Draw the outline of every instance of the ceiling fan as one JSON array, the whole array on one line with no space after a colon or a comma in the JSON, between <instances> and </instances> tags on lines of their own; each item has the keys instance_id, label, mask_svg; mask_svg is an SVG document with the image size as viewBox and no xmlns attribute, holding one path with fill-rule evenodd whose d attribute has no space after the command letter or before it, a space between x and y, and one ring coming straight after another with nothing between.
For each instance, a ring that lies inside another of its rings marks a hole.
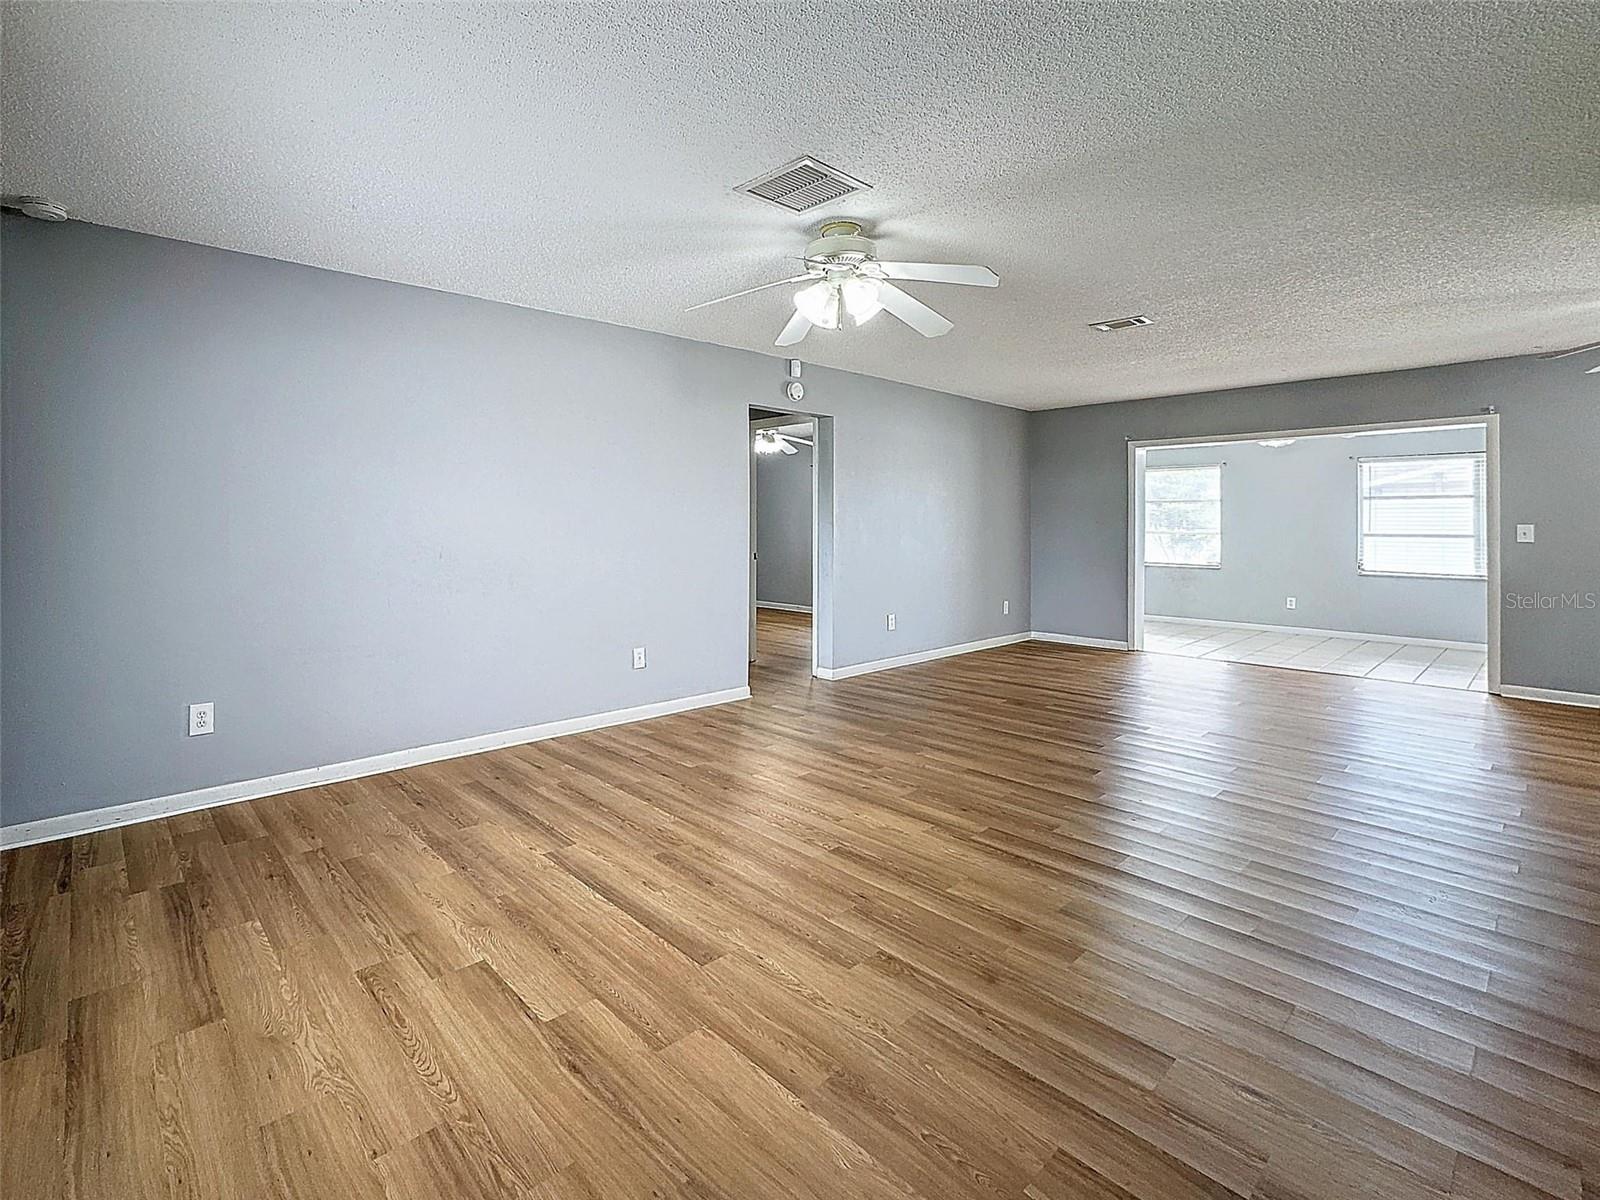
<instances>
[{"instance_id":1,"label":"ceiling fan","mask_svg":"<svg viewBox=\"0 0 1600 1200\"><path fill-rule=\"evenodd\" d=\"M865 235L861 224L844 219L824 223L803 254L806 272L689 307L688 312L771 288L806 282L794 295L795 312L776 339L776 346L791 346L803 340L813 327L831 330L842 328L847 317L859 327L884 310L927 338L938 337L952 330L953 323L896 285L895 281L917 281L990 287L999 286L999 277L986 266L888 261L877 258L873 240Z\"/></svg>"},{"instance_id":2,"label":"ceiling fan","mask_svg":"<svg viewBox=\"0 0 1600 1200\"><path fill-rule=\"evenodd\" d=\"M1541 360L1551 360L1560 359L1579 354L1600 349L1600 342L1593 342L1562 350L1544 353L1538 356ZM1584 372L1588 374L1600 374L1600 363L1589 368Z\"/></svg>"},{"instance_id":3,"label":"ceiling fan","mask_svg":"<svg viewBox=\"0 0 1600 1200\"><path fill-rule=\"evenodd\" d=\"M793 455L798 453L797 446L810 446L814 444L809 440L795 437L773 429L763 429L756 432L753 447L756 454L776 454Z\"/></svg>"}]
</instances>

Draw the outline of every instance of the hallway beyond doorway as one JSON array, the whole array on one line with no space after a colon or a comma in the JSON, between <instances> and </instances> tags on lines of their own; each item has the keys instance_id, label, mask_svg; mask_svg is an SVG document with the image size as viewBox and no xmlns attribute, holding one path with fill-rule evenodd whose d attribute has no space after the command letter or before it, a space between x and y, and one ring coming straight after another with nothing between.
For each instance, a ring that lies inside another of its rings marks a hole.
<instances>
[{"instance_id":1,"label":"hallway beyond doorway","mask_svg":"<svg viewBox=\"0 0 1600 1200\"><path fill-rule=\"evenodd\" d=\"M758 607L756 618L756 654L750 669L750 684L753 692L776 683L786 686L811 679L812 657L812 614Z\"/></svg>"}]
</instances>

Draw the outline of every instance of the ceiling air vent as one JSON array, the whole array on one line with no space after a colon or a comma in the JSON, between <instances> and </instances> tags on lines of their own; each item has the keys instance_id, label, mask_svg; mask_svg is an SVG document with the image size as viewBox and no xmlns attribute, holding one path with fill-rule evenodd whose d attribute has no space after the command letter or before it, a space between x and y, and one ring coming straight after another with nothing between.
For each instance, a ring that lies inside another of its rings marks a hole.
<instances>
[{"instance_id":1,"label":"ceiling air vent","mask_svg":"<svg viewBox=\"0 0 1600 1200\"><path fill-rule=\"evenodd\" d=\"M840 199L872 186L810 157L802 157L739 186L733 190L779 206L793 212L804 212Z\"/></svg>"},{"instance_id":2,"label":"ceiling air vent","mask_svg":"<svg viewBox=\"0 0 1600 1200\"><path fill-rule=\"evenodd\" d=\"M1153 323L1151 318L1141 314L1102 322L1093 323L1088 327L1103 332L1112 332L1149 325Z\"/></svg>"}]
</instances>

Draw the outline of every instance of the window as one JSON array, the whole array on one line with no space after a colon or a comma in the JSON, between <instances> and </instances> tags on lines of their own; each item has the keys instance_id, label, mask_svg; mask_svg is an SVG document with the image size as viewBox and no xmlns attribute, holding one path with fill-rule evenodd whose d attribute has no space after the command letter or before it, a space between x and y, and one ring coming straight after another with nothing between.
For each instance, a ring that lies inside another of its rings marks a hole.
<instances>
[{"instance_id":1,"label":"window","mask_svg":"<svg viewBox=\"0 0 1600 1200\"><path fill-rule=\"evenodd\" d=\"M1487 554L1484 452L1441 455L1359 459L1360 537L1358 570L1365 574L1487 578Z\"/></svg>"},{"instance_id":2,"label":"window","mask_svg":"<svg viewBox=\"0 0 1600 1200\"><path fill-rule=\"evenodd\" d=\"M1221 567L1221 464L1216 465L1148 468L1145 474L1145 541L1144 560L1147 565L1205 567Z\"/></svg>"}]
</instances>

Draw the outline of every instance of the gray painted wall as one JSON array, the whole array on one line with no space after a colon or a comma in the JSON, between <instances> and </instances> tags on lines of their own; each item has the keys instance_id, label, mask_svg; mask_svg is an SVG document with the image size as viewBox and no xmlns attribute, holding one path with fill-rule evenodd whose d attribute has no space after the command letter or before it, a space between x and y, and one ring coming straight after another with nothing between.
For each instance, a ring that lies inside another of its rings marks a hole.
<instances>
[{"instance_id":1,"label":"gray painted wall","mask_svg":"<svg viewBox=\"0 0 1600 1200\"><path fill-rule=\"evenodd\" d=\"M781 394L782 359L77 223L50 225L5 217L0 285L0 425L3 429L0 750L5 825L496 731L742 686L746 682L748 406ZM807 368L807 405L834 417L834 626L820 637L840 666L1029 629L1025 414L846 372ZM185 704L216 701L216 734L184 737ZM648 645L650 668L630 670L630 647Z\"/></svg>"},{"instance_id":2,"label":"gray painted wall","mask_svg":"<svg viewBox=\"0 0 1600 1200\"><path fill-rule=\"evenodd\" d=\"M1357 570L1360 526L1356 459L1363 457L1482 451L1486 437L1480 427L1344 438L1305 438L1283 447L1264 447L1252 441L1213 446L1152 449L1146 453L1147 467L1223 463L1223 559L1221 568L1145 567L1146 614L1315 628L1480 643L1487 637L1487 586L1484 581L1364 575ZM1296 610L1285 609L1287 596L1296 597Z\"/></svg>"},{"instance_id":3,"label":"gray painted wall","mask_svg":"<svg viewBox=\"0 0 1600 1200\"><path fill-rule=\"evenodd\" d=\"M794 455L772 454L757 456L757 603L812 607L812 483L813 455L811 447L797 447Z\"/></svg>"},{"instance_id":4,"label":"gray painted wall","mask_svg":"<svg viewBox=\"0 0 1600 1200\"><path fill-rule=\"evenodd\" d=\"M1031 413L1029 436L1034 627L1043 631L1119 640L1127 635L1127 440L1211 436L1477 414L1492 405L1501 410L1502 573L1502 649L1503 683L1600 695L1600 607L1528 607L1516 597L1600 594L1600 466L1600 387L1573 362L1512 359ZM1536 544L1515 543L1516 523L1537 523Z\"/></svg>"}]
</instances>

